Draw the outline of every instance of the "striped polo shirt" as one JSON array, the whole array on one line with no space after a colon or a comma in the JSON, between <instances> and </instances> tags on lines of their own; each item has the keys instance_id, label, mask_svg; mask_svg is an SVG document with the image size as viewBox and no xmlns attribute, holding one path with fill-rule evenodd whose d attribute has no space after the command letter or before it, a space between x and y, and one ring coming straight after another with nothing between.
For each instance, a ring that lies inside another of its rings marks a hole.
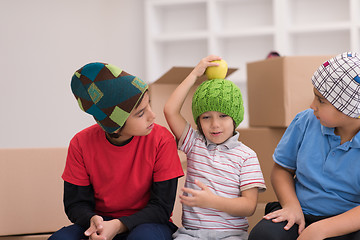
<instances>
[{"instance_id":1,"label":"striped polo shirt","mask_svg":"<svg viewBox=\"0 0 360 240\"><path fill-rule=\"evenodd\" d=\"M188 123L178 143L178 148L187 155L187 171L185 187L200 190L198 186L194 183L195 179L199 180L210 188L214 194L224 197L231 198L236 198L241 196L241 191L256 187L263 192L266 188L260 166L255 152L245 145L238 141L239 133L233 136L223 143L218 145L207 141L199 132L194 130ZM218 210L209 208L191 207L183 205L183 213L182 222L184 227L188 229L240 230L247 231L248 225L248 220L244 217L233 216Z\"/></svg>"}]
</instances>

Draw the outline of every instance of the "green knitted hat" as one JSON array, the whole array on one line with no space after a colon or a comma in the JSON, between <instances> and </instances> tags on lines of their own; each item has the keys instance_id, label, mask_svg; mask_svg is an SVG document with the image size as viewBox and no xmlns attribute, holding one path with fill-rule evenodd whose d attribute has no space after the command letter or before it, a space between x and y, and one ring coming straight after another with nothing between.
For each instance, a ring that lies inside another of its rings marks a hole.
<instances>
[{"instance_id":1,"label":"green knitted hat","mask_svg":"<svg viewBox=\"0 0 360 240\"><path fill-rule=\"evenodd\" d=\"M113 133L122 127L139 100L149 86L146 83L137 77L129 74L117 67L111 64L95 62L96 63L90 63L77 70L72 77L71 86L72 91L76 98L81 109L85 112L93 116L97 123L108 133Z\"/></svg>"},{"instance_id":2,"label":"green knitted hat","mask_svg":"<svg viewBox=\"0 0 360 240\"><path fill-rule=\"evenodd\" d=\"M204 82L197 88L192 100L192 108L193 116L196 123L198 117L202 114L209 111L215 111L223 113L231 117L235 121L236 127L243 121L244 113L244 109L241 91L233 82L225 79L213 79Z\"/></svg>"}]
</instances>

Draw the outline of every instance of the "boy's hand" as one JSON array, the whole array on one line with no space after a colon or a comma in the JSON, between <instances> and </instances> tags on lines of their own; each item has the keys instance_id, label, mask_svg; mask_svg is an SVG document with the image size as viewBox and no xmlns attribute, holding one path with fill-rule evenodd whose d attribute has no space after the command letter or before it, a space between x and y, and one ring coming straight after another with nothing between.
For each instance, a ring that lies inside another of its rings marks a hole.
<instances>
[{"instance_id":1,"label":"boy's hand","mask_svg":"<svg viewBox=\"0 0 360 240\"><path fill-rule=\"evenodd\" d=\"M201 188L201 190L196 190L188 188L182 188L183 192L190 194L191 194L191 196L187 196L183 195L180 196L181 202L182 203L188 206L193 207L200 207L207 208L211 207L211 202L215 195L211 191L206 185L201 182L197 180L195 180L195 184Z\"/></svg>"},{"instance_id":2,"label":"boy's hand","mask_svg":"<svg viewBox=\"0 0 360 240\"><path fill-rule=\"evenodd\" d=\"M264 216L265 219L269 220L273 219L271 220L276 223L279 222L287 221L288 222L286 226L284 228L285 230L289 230L294 224L298 224L299 227L298 232L299 234L304 230L305 226L305 222L303 213L301 209L292 208L288 208L284 207L285 208L270 213Z\"/></svg>"},{"instance_id":3,"label":"boy's hand","mask_svg":"<svg viewBox=\"0 0 360 240\"><path fill-rule=\"evenodd\" d=\"M204 74L207 67L214 66L218 66L219 64L215 62L211 62L217 60L221 60L221 57L214 55L209 55L201 60L198 64L193 70L191 74L195 75L195 77L199 77L203 75Z\"/></svg>"},{"instance_id":4,"label":"boy's hand","mask_svg":"<svg viewBox=\"0 0 360 240\"><path fill-rule=\"evenodd\" d=\"M122 224L120 220L116 219L115 219L108 221L104 221L102 217L96 215L91 218L90 223L90 228L86 230L84 234L89 237L90 240L111 240L118 234L127 231L127 230L126 226Z\"/></svg>"},{"instance_id":5,"label":"boy's hand","mask_svg":"<svg viewBox=\"0 0 360 240\"><path fill-rule=\"evenodd\" d=\"M322 240L326 238L327 239L323 234L323 230L322 232L321 229L318 228L316 223L319 223L317 222L314 223L310 225L302 231L300 235L297 239L298 240L309 240L307 239L316 240Z\"/></svg>"},{"instance_id":6,"label":"boy's hand","mask_svg":"<svg viewBox=\"0 0 360 240\"><path fill-rule=\"evenodd\" d=\"M90 227L84 232L85 236L92 236L94 234L100 233L103 229L103 222L104 222L102 217L97 215L94 215L90 220Z\"/></svg>"}]
</instances>

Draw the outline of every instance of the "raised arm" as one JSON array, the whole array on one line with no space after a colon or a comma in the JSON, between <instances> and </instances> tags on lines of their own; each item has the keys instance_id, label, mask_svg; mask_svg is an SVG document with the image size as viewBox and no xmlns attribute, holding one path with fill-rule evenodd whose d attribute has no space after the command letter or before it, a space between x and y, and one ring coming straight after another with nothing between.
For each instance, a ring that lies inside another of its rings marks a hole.
<instances>
[{"instance_id":1,"label":"raised arm","mask_svg":"<svg viewBox=\"0 0 360 240\"><path fill-rule=\"evenodd\" d=\"M213 61L222 59L219 57L214 55L210 55L202 59L198 64L192 71L175 90L170 97L166 103L164 107L164 114L168 124L176 139L180 139L183 131L186 125L186 121L180 112L184 102L191 88L195 83L197 78L203 75L207 67L212 66L216 66L219 64L211 62Z\"/></svg>"}]
</instances>

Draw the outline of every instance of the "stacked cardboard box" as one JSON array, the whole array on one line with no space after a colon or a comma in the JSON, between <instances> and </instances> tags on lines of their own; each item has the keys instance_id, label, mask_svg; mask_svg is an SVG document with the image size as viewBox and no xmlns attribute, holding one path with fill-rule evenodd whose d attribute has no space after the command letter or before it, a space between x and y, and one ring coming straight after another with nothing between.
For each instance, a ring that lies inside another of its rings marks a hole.
<instances>
[{"instance_id":1,"label":"stacked cardboard box","mask_svg":"<svg viewBox=\"0 0 360 240\"><path fill-rule=\"evenodd\" d=\"M47 240L51 233L56 231L62 227L71 224L65 214L62 201L63 193L63 182L61 175L64 168L67 152L67 148L22 148L4 149L0 149L0 164L1 168L0 181L0 187L2 194L0 200L0 240Z\"/></svg>"},{"instance_id":2,"label":"stacked cardboard box","mask_svg":"<svg viewBox=\"0 0 360 240\"><path fill-rule=\"evenodd\" d=\"M321 64L333 56L290 56L288 57L277 57L255 62L248 63L247 67L248 81L247 79L248 87L249 117L251 127L287 127L298 112L308 109L313 99L313 87L311 81L312 75Z\"/></svg>"}]
</instances>

